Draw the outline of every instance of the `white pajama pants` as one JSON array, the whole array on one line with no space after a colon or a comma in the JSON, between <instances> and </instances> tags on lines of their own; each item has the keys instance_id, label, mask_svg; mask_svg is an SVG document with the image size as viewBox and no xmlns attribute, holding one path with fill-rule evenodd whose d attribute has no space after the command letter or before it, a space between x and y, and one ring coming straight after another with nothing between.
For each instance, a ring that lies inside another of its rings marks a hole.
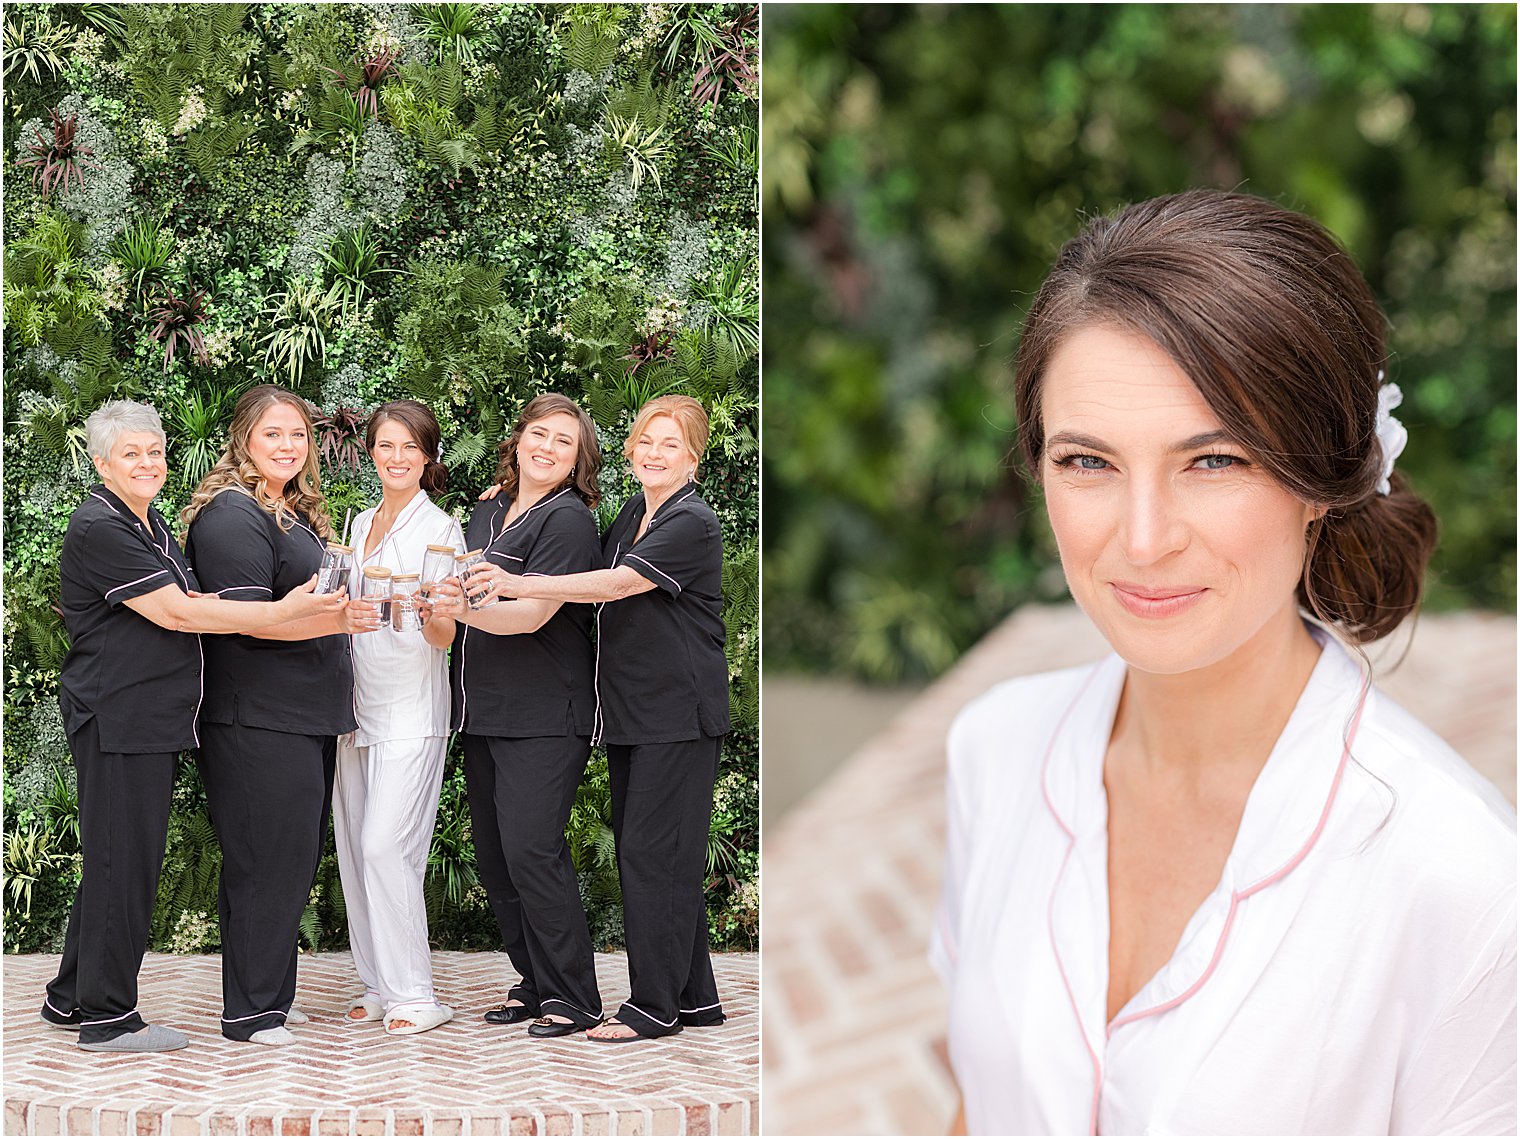
<instances>
[{"instance_id":1,"label":"white pajama pants","mask_svg":"<svg viewBox=\"0 0 1520 1139\"><path fill-rule=\"evenodd\" d=\"M401 1006L417 1007L435 1005L423 881L438 806L447 740L437 736L381 742L362 748L339 743L333 807L336 847L348 920L353 961L368 994L378 996L388 1018Z\"/></svg>"}]
</instances>

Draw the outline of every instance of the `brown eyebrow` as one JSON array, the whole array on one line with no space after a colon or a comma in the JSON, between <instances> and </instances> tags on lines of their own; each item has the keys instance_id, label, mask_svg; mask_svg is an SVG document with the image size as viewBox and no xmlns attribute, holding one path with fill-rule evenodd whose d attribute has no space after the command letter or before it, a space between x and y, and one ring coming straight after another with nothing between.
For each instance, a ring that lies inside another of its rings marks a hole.
<instances>
[{"instance_id":1,"label":"brown eyebrow","mask_svg":"<svg viewBox=\"0 0 1520 1139\"><path fill-rule=\"evenodd\" d=\"M1095 451L1113 452L1114 448L1095 437L1078 432L1062 431L1050 436L1046 441L1046 446L1057 445L1073 446ZM1175 443L1168 448L1169 453L1178 453L1194 451L1221 442L1233 442L1232 436L1226 430L1218 429L1213 431L1201 433Z\"/></svg>"}]
</instances>

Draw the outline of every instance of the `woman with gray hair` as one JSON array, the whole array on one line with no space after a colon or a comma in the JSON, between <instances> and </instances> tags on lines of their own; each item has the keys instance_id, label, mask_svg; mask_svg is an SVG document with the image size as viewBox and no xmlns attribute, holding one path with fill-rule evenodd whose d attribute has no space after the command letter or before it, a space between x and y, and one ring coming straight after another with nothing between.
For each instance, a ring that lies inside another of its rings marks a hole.
<instances>
[{"instance_id":1,"label":"woman with gray hair","mask_svg":"<svg viewBox=\"0 0 1520 1139\"><path fill-rule=\"evenodd\" d=\"M41 1016L47 1025L80 1031L79 1048L100 1052L155 1052L184 1047L188 1039L178 1030L145 1023L136 1010L137 976L145 949L163 855L177 753L199 745L196 722L202 693L203 658L198 633L235 633L342 610L344 594L314 595L315 577L277 602L238 602L200 594L194 573L163 519L149 507L166 480L165 436L158 413L148 404L114 400L97 409L86 421L87 447L101 479L70 518L60 558L61 608L71 643L60 677L60 704L77 774L82 875L68 925L59 974L49 985Z\"/></svg>"}]
</instances>

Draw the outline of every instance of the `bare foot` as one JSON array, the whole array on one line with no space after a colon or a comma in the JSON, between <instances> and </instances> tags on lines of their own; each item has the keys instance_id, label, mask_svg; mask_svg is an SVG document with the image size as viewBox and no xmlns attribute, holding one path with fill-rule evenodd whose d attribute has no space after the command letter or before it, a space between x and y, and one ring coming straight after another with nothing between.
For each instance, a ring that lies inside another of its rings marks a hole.
<instances>
[{"instance_id":1,"label":"bare foot","mask_svg":"<svg viewBox=\"0 0 1520 1139\"><path fill-rule=\"evenodd\" d=\"M601 1024L588 1030L587 1035L593 1039L604 1040L626 1040L636 1038L639 1034L629 1026L615 1019L609 1019Z\"/></svg>"},{"instance_id":2,"label":"bare foot","mask_svg":"<svg viewBox=\"0 0 1520 1139\"><path fill-rule=\"evenodd\" d=\"M367 1012L362 1006L351 1009L347 1014L349 1019L357 1021L365 1020L367 1017Z\"/></svg>"},{"instance_id":3,"label":"bare foot","mask_svg":"<svg viewBox=\"0 0 1520 1139\"><path fill-rule=\"evenodd\" d=\"M413 1027L413 1022L399 1018L391 1020L388 1024L388 1029L393 1032L401 1029Z\"/></svg>"}]
</instances>

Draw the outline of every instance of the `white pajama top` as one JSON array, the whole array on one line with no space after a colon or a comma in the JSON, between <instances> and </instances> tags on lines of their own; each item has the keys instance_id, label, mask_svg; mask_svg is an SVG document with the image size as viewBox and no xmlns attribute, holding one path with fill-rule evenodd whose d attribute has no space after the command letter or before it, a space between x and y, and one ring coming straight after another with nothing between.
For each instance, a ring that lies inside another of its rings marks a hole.
<instances>
[{"instance_id":1,"label":"white pajama top","mask_svg":"<svg viewBox=\"0 0 1520 1139\"><path fill-rule=\"evenodd\" d=\"M1116 655L1096 665L1004 682L964 708L949 737L948 862L930 957L950 989L949 1052L972 1134L1514 1134L1516 1125L1516 848L1514 808L1440 739L1373 687L1361 704L1361 668L1341 646L1316 632L1325 647L1304 691L1251 792L1219 883L1189 921L1170 960L1108 1024L1107 806L1102 769L1126 666Z\"/></svg>"},{"instance_id":2,"label":"white pajama top","mask_svg":"<svg viewBox=\"0 0 1520 1139\"><path fill-rule=\"evenodd\" d=\"M375 631L352 635L356 729L352 744L358 748L388 741L448 735L450 694L446 651L429 645L421 631L396 632L387 625ZM363 568L381 566L398 573L420 573L427 545L451 546L457 554L465 551L460 525L431 501L427 493L419 488L374 551L365 557L365 546L376 508L364 511L355 519L352 534L355 562L349 585L349 597L359 598Z\"/></svg>"}]
</instances>

